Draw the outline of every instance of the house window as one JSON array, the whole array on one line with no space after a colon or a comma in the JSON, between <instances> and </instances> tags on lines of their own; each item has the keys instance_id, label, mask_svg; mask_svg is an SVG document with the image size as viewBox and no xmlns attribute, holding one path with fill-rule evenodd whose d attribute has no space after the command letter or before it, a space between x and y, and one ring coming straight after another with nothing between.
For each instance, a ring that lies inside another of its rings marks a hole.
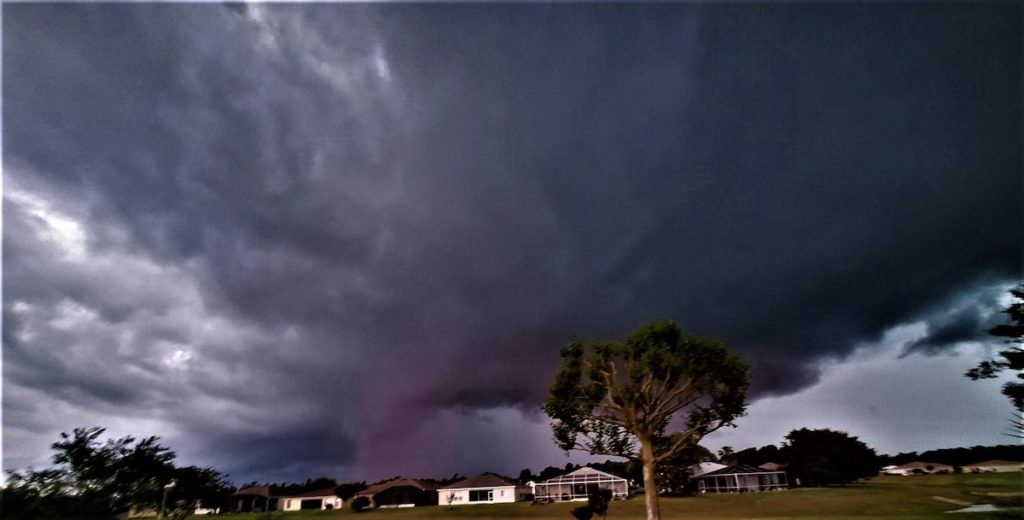
<instances>
[{"instance_id":1,"label":"house window","mask_svg":"<svg viewBox=\"0 0 1024 520\"><path fill-rule=\"evenodd\" d=\"M504 496L505 494L505 490L501 490L500 492L500 496Z\"/></svg>"},{"instance_id":2,"label":"house window","mask_svg":"<svg viewBox=\"0 0 1024 520\"><path fill-rule=\"evenodd\" d=\"M493 501L493 490L469 490L469 502L482 502Z\"/></svg>"},{"instance_id":3,"label":"house window","mask_svg":"<svg viewBox=\"0 0 1024 520\"><path fill-rule=\"evenodd\" d=\"M292 508L291 507L291 500L286 500L285 508L288 509Z\"/></svg>"}]
</instances>

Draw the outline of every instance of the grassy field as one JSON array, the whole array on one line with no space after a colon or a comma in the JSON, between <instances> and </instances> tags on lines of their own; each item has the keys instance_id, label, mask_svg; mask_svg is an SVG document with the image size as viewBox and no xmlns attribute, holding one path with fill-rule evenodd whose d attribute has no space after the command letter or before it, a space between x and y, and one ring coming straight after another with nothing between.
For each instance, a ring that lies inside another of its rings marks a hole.
<instances>
[{"instance_id":1,"label":"grassy field","mask_svg":"<svg viewBox=\"0 0 1024 520\"><path fill-rule=\"evenodd\" d=\"M994 513L966 513L953 515L948 518L968 520L1024 518L1024 473L969 475L940 475L905 477L878 477L850 487L819 489L795 489L775 492L698 496L694 497L662 499L662 516L666 519L844 519L920 519L944 517L943 513L963 507L933 498L938 497L976 504L990 504L1011 509ZM445 506L354 513L350 510L259 514L237 514L220 517L232 520L327 520L335 517L355 515L361 520L413 520L421 518L486 520L492 518L571 519L570 510L580 504L545 504L517 503L509 504L466 506ZM608 514L608 520L640 520L646 516L642 497L613 503Z\"/></svg>"}]
</instances>

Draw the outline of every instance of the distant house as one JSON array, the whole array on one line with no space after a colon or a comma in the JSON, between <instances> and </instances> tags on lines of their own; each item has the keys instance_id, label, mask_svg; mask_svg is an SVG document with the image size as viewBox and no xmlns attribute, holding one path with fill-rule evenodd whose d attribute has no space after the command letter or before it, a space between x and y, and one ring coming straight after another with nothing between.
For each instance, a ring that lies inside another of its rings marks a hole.
<instances>
[{"instance_id":1,"label":"distant house","mask_svg":"<svg viewBox=\"0 0 1024 520\"><path fill-rule=\"evenodd\" d=\"M204 504L200 502L196 506L193 512L194 515L213 515L220 514L221 510L221 507L208 507Z\"/></svg>"},{"instance_id":2,"label":"distant house","mask_svg":"<svg viewBox=\"0 0 1024 520\"><path fill-rule=\"evenodd\" d=\"M1024 470L1024 462L1009 461L1001 460L991 460L963 466L963 473L1005 472L1018 472Z\"/></svg>"},{"instance_id":3,"label":"distant house","mask_svg":"<svg viewBox=\"0 0 1024 520\"><path fill-rule=\"evenodd\" d=\"M333 487L285 495L278 497L278 503L282 511L314 510L338 509L342 508L343 503L342 499L336 496Z\"/></svg>"},{"instance_id":4,"label":"distant house","mask_svg":"<svg viewBox=\"0 0 1024 520\"><path fill-rule=\"evenodd\" d=\"M477 504L508 503L527 500L530 490L529 486L519 484L509 479L493 474L487 473L470 477L438 489L438 499L440 504L460 505Z\"/></svg>"},{"instance_id":5,"label":"distant house","mask_svg":"<svg viewBox=\"0 0 1024 520\"><path fill-rule=\"evenodd\" d=\"M698 492L703 493L746 492L754 492L781 489L786 489L788 485L785 472L781 471L770 471L746 465L732 465L699 474L692 477L696 482Z\"/></svg>"},{"instance_id":6,"label":"distant house","mask_svg":"<svg viewBox=\"0 0 1024 520\"><path fill-rule=\"evenodd\" d=\"M540 502L551 502L581 500L586 500L591 493L600 490L606 490L611 491L613 499L624 499L628 497L628 483L626 479L588 467L583 467L569 473L533 485L534 491L534 500Z\"/></svg>"},{"instance_id":7,"label":"distant house","mask_svg":"<svg viewBox=\"0 0 1024 520\"><path fill-rule=\"evenodd\" d=\"M228 511L233 512L249 512L272 511L277 509L278 499L277 495L278 491L276 487L264 485L262 486L252 486L240 489L230 497Z\"/></svg>"},{"instance_id":8,"label":"distant house","mask_svg":"<svg viewBox=\"0 0 1024 520\"><path fill-rule=\"evenodd\" d=\"M427 481L407 478L398 478L372 485L357 493L355 497L365 496L370 502L370 507L393 508L421 506L438 504L438 497L437 486Z\"/></svg>"},{"instance_id":9,"label":"distant house","mask_svg":"<svg viewBox=\"0 0 1024 520\"><path fill-rule=\"evenodd\" d=\"M905 476L923 474L931 474L954 473L954 467L945 464L917 461L909 463L894 467L890 466L883 468L883 473L889 475L900 475Z\"/></svg>"}]
</instances>

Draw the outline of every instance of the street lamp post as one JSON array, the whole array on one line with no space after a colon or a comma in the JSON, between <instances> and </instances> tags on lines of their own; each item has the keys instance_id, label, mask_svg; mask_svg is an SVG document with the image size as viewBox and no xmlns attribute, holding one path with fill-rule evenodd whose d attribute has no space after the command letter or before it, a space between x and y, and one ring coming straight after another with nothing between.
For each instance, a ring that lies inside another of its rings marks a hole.
<instances>
[{"instance_id":1,"label":"street lamp post","mask_svg":"<svg viewBox=\"0 0 1024 520\"><path fill-rule=\"evenodd\" d=\"M172 479L169 483L163 486L163 492L161 504L158 516L158 519L162 519L164 517L164 513L166 505L167 496L170 489L174 488L176 484L176 480Z\"/></svg>"}]
</instances>

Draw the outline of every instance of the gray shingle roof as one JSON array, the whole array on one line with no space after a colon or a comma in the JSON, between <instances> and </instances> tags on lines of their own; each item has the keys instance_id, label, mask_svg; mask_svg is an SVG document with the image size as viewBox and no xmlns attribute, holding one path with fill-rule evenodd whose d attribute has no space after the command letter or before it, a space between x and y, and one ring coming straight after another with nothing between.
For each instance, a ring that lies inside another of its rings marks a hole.
<instances>
[{"instance_id":1,"label":"gray shingle roof","mask_svg":"<svg viewBox=\"0 0 1024 520\"><path fill-rule=\"evenodd\" d=\"M372 485L363 490L356 493L356 496L371 496L391 488L401 486L410 486L422 490L435 490L437 486L428 482L409 478L399 478Z\"/></svg>"},{"instance_id":2,"label":"gray shingle roof","mask_svg":"<svg viewBox=\"0 0 1024 520\"><path fill-rule=\"evenodd\" d=\"M494 474L482 474L467 478L441 488L443 490L471 488L484 488L495 487L514 486L518 485L516 482Z\"/></svg>"}]
</instances>

